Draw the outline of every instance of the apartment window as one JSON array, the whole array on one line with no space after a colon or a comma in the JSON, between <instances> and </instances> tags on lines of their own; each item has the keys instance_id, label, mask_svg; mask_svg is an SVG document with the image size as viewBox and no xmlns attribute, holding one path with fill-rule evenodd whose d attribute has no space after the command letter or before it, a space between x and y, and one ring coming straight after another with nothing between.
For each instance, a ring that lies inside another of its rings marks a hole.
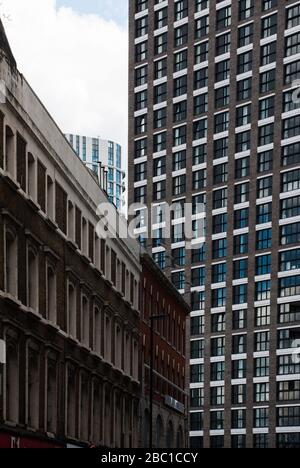
<instances>
[{"instance_id":1,"label":"apartment window","mask_svg":"<svg viewBox=\"0 0 300 468\"><path fill-rule=\"evenodd\" d=\"M217 140L215 140L214 145L214 159L220 159L228 157L229 145L229 141L227 137L225 138L221 138Z\"/></svg>"},{"instance_id":2,"label":"apartment window","mask_svg":"<svg viewBox=\"0 0 300 468\"><path fill-rule=\"evenodd\" d=\"M224 411L213 411L212 413L211 411L211 416L210 429L213 430L223 430L224 428Z\"/></svg>"},{"instance_id":3,"label":"apartment window","mask_svg":"<svg viewBox=\"0 0 300 468\"><path fill-rule=\"evenodd\" d=\"M163 84L155 86L154 89L154 104L159 104L165 102L167 99L167 88L166 83L163 83Z\"/></svg>"},{"instance_id":4,"label":"apartment window","mask_svg":"<svg viewBox=\"0 0 300 468\"><path fill-rule=\"evenodd\" d=\"M270 177L268 177L262 178L257 181L257 197L258 199L265 198L272 196L273 188L273 180L271 175Z\"/></svg>"},{"instance_id":5,"label":"apartment window","mask_svg":"<svg viewBox=\"0 0 300 468\"><path fill-rule=\"evenodd\" d=\"M213 258L215 259L222 258L226 257L227 253L227 239L221 239L213 241Z\"/></svg>"},{"instance_id":6,"label":"apartment window","mask_svg":"<svg viewBox=\"0 0 300 468\"><path fill-rule=\"evenodd\" d=\"M264 403L269 402L269 396L270 388L269 383L260 383L254 385L254 402L257 403Z\"/></svg>"},{"instance_id":7,"label":"apartment window","mask_svg":"<svg viewBox=\"0 0 300 468\"><path fill-rule=\"evenodd\" d=\"M267 11L271 9L276 7L277 5L277 0L262 0L262 11Z\"/></svg>"},{"instance_id":8,"label":"apartment window","mask_svg":"<svg viewBox=\"0 0 300 468\"><path fill-rule=\"evenodd\" d=\"M215 363L211 363L211 381L224 381L225 375L225 362L213 362Z\"/></svg>"},{"instance_id":9,"label":"apartment window","mask_svg":"<svg viewBox=\"0 0 300 468\"><path fill-rule=\"evenodd\" d=\"M267 255L265 255L256 257L256 275L259 276L270 274L271 274L271 262L272 264L271 255L269 254Z\"/></svg>"},{"instance_id":10,"label":"apartment window","mask_svg":"<svg viewBox=\"0 0 300 468\"><path fill-rule=\"evenodd\" d=\"M196 70L194 73L194 90L198 90L207 86L208 84L208 68L203 68L199 70Z\"/></svg>"},{"instance_id":11,"label":"apartment window","mask_svg":"<svg viewBox=\"0 0 300 468\"><path fill-rule=\"evenodd\" d=\"M219 283L226 282L227 270L227 264L225 263L218 263L220 264L213 265L212 268L212 281L214 284Z\"/></svg>"},{"instance_id":12,"label":"apartment window","mask_svg":"<svg viewBox=\"0 0 300 468\"><path fill-rule=\"evenodd\" d=\"M273 150L267 150L269 151L264 151L260 153L258 153L257 160L258 158L257 165L257 169L259 173L270 171L273 169Z\"/></svg>"},{"instance_id":13,"label":"apartment window","mask_svg":"<svg viewBox=\"0 0 300 468\"><path fill-rule=\"evenodd\" d=\"M247 361L245 360L236 360L232 361L232 378L235 379L242 379L246 378Z\"/></svg>"},{"instance_id":14,"label":"apartment window","mask_svg":"<svg viewBox=\"0 0 300 468\"><path fill-rule=\"evenodd\" d=\"M188 37L188 27L185 23L184 25L178 27L174 29L174 48L183 46L187 43Z\"/></svg>"},{"instance_id":15,"label":"apartment window","mask_svg":"<svg viewBox=\"0 0 300 468\"><path fill-rule=\"evenodd\" d=\"M47 305L47 319L54 324L56 323L57 315L56 306L57 308L57 287L56 272L54 267L50 264L48 264L46 270L46 283Z\"/></svg>"},{"instance_id":16,"label":"apartment window","mask_svg":"<svg viewBox=\"0 0 300 468\"><path fill-rule=\"evenodd\" d=\"M145 42L140 43L135 46L135 61L137 62L141 62L147 59L148 55L148 46L147 41L143 41Z\"/></svg>"},{"instance_id":17,"label":"apartment window","mask_svg":"<svg viewBox=\"0 0 300 468\"><path fill-rule=\"evenodd\" d=\"M300 321L300 308L298 303L292 303L288 304L283 304L279 306L278 315L278 323L282 324L285 323L291 323L295 322Z\"/></svg>"},{"instance_id":18,"label":"apartment window","mask_svg":"<svg viewBox=\"0 0 300 468\"><path fill-rule=\"evenodd\" d=\"M213 172L214 172L213 177L213 181L215 185L218 184L226 183L228 179L228 165L227 163L223 163L215 166Z\"/></svg>"},{"instance_id":19,"label":"apartment window","mask_svg":"<svg viewBox=\"0 0 300 468\"><path fill-rule=\"evenodd\" d=\"M225 60L216 64L215 81L217 82L226 80L229 78L230 70L230 62L229 60Z\"/></svg>"},{"instance_id":20,"label":"apartment window","mask_svg":"<svg viewBox=\"0 0 300 468\"><path fill-rule=\"evenodd\" d=\"M208 125L207 119L202 119L195 122L194 121L193 128L193 140L195 141L206 138L207 136L207 123Z\"/></svg>"},{"instance_id":21,"label":"apartment window","mask_svg":"<svg viewBox=\"0 0 300 468\"><path fill-rule=\"evenodd\" d=\"M236 310L238 311L233 311L233 330L242 330L246 328L247 326L247 310Z\"/></svg>"},{"instance_id":22,"label":"apartment window","mask_svg":"<svg viewBox=\"0 0 300 468\"><path fill-rule=\"evenodd\" d=\"M195 57L194 62L195 60L195 64L199 64L204 62L208 60L208 56L209 44L207 41L195 45L195 54L194 52Z\"/></svg>"},{"instance_id":23,"label":"apartment window","mask_svg":"<svg viewBox=\"0 0 300 468\"><path fill-rule=\"evenodd\" d=\"M257 232L256 237L256 248L257 250L261 250L270 249L272 246L272 230L270 229L265 229Z\"/></svg>"},{"instance_id":24,"label":"apartment window","mask_svg":"<svg viewBox=\"0 0 300 468\"><path fill-rule=\"evenodd\" d=\"M223 387L212 387L211 390L211 406L224 406L225 402L225 387L221 386Z\"/></svg>"},{"instance_id":25,"label":"apartment window","mask_svg":"<svg viewBox=\"0 0 300 468\"><path fill-rule=\"evenodd\" d=\"M229 103L230 90L229 86L224 86L226 87L222 87L215 90L215 105L216 109L225 108L223 107L228 107Z\"/></svg>"},{"instance_id":26,"label":"apartment window","mask_svg":"<svg viewBox=\"0 0 300 468\"><path fill-rule=\"evenodd\" d=\"M237 72L238 75L241 74L249 72L252 70L252 66L253 52L251 51L249 51L238 55L238 59Z\"/></svg>"},{"instance_id":27,"label":"apartment window","mask_svg":"<svg viewBox=\"0 0 300 468\"><path fill-rule=\"evenodd\" d=\"M264 377L268 377L270 373L270 361L269 357L261 357L263 358L258 358L254 360L254 376L258 378Z\"/></svg>"},{"instance_id":28,"label":"apartment window","mask_svg":"<svg viewBox=\"0 0 300 468\"><path fill-rule=\"evenodd\" d=\"M192 336L196 336L204 334L205 326L205 317L203 316L197 316L195 317L191 317L191 334Z\"/></svg>"},{"instance_id":29,"label":"apartment window","mask_svg":"<svg viewBox=\"0 0 300 468\"><path fill-rule=\"evenodd\" d=\"M286 10L286 29L290 29L296 27L300 25L300 5L298 4L296 5L291 7Z\"/></svg>"},{"instance_id":30,"label":"apartment window","mask_svg":"<svg viewBox=\"0 0 300 468\"><path fill-rule=\"evenodd\" d=\"M254 0L240 0L239 3L239 19L240 21L245 20L249 18L253 15L254 11Z\"/></svg>"},{"instance_id":31,"label":"apartment window","mask_svg":"<svg viewBox=\"0 0 300 468\"><path fill-rule=\"evenodd\" d=\"M135 86L138 87L147 84L148 78L148 66L146 65L141 67L140 67L135 70Z\"/></svg>"},{"instance_id":32,"label":"apartment window","mask_svg":"<svg viewBox=\"0 0 300 468\"><path fill-rule=\"evenodd\" d=\"M167 59L165 58L161 59L154 62L154 76L155 80L161 79L167 75Z\"/></svg>"},{"instance_id":33,"label":"apartment window","mask_svg":"<svg viewBox=\"0 0 300 468\"><path fill-rule=\"evenodd\" d=\"M191 383L203 383L204 379L204 366L201 364L197 364L199 365L191 365L190 369Z\"/></svg>"},{"instance_id":34,"label":"apartment window","mask_svg":"<svg viewBox=\"0 0 300 468\"><path fill-rule=\"evenodd\" d=\"M174 97L178 97L183 95L187 93L187 75L185 75L175 79L174 78L173 95Z\"/></svg>"},{"instance_id":35,"label":"apartment window","mask_svg":"<svg viewBox=\"0 0 300 468\"><path fill-rule=\"evenodd\" d=\"M217 234L225 232L227 232L227 213L223 213L223 214L213 216L213 234Z\"/></svg>"},{"instance_id":36,"label":"apartment window","mask_svg":"<svg viewBox=\"0 0 300 468\"><path fill-rule=\"evenodd\" d=\"M203 413L197 412L194 412L190 413L190 430L193 431L199 431L203 429Z\"/></svg>"},{"instance_id":37,"label":"apartment window","mask_svg":"<svg viewBox=\"0 0 300 468\"><path fill-rule=\"evenodd\" d=\"M246 402L247 391L246 390L246 385L233 385L232 388L232 404L234 405L245 404Z\"/></svg>"},{"instance_id":38,"label":"apartment window","mask_svg":"<svg viewBox=\"0 0 300 468\"><path fill-rule=\"evenodd\" d=\"M269 445L269 435L267 434L254 434L253 439L253 444L254 448L259 449L268 449Z\"/></svg>"},{"instance_id":39,"label":"apartment window","mask_svg":"<svg viewBox=\"0 0 300 468\"><path fill-rule=\"evenodd\" d=\"M268 326L270 325L270 321L271 313L270 306L266 306L264 307L259 307L255 309L255 326L258 327L263 327Z\"/></svg>"},{"instance_id":40,"label":"apartment window","mask_svg":"<svg viewBox=\"0 0 300 468\"><path fill-rule=\"evenodd\" d=\"M251 133L250 131L246 131L244 132L238 133L236 136L236 153L244 152L249 150L251 145Z\"/></svg>"},{"instance_id":41,"label":"apartment window","mask_svg":"<svg viewBox=\"0 0 300 468\"><path fill-rule=\"evenodd\" d=\"M231 24L231 6L220 9L217 12L216 27L218 31L222 29L224 29L230 26Z\"/></svg>"},{"instance_id":42,"label":"apartment window","mask_svg":"<svg viewBox=\"0 0 300 468\"><path fill-rule=\"evenodd\" d=\"M237 410L233 410L232 413L232 429L244 429L246 426L246 410L243 410L239 409Z\"/></svg>"},{"instance_id":43,"label":"apartment window","mask_svg":"<svg viewBox=\"0 0 300 468\"><path fill-rule=\"evenodd\" d=\"M243 285L234 286L233 289L233 304L235 305L242 304L246 304L247 302L247 293L248 287L247 289L247 284L241 284Z\"/></svg>"},{"instance_id":44,"label":"apartment window","mask_svg":"<svg viewBox=\"0 0 300 468\"><path fill-rule=\"evenodd\" d=\"M254 409L254 422L253 424L254 428L258 429L263 428L268 428L269 426L269 408L256 408L258 409Z\"/></svg>"},{"instance_id":45,"label":"apartment window","mask_svg":"<svg viewBox=\"0 0 300 468\"><path fill-rule=\"evenodd\" d=\"M261 94L271 92L275 90L276 82L276 71L277 70L274 69L267 71L260 74L260 92Z\"/></svg>"},{"instance_id":46,"label":"apartment window","mask_svg":"<svg viewBox=\"0 0 300 468\"><path fill-rule=\"evenodd\" d=\"M248 252L248 248L249 236L248 234L240 234L242 235L234 236L234 255L246 254Z\"/></svg>"},{"instance_id":47,"label":"apartment window","mask_svg":"<svg viewBox=\"0 0 300 468\"><path fill-rule=\"evenodd\" d=\"M213 209L217 209L224 208L227 206L227 188L222 189L216 190L213 193Z\"/></svg>"},{"instance_id":48,"label":"apartment window","mask_svg":"<svg viewBox=\"0 0 300 468\"><path fill-rule=\"evenodd\" d=\"M259 332L254 335L254 351L257 353L268 351L269 351L270 347L270 332Z\"/></svg>"},{"instance_id":49,"label":"apartment window","mask_svg":"<svg viewBox=\"0 0 300 468\"><path fill-rule=\"evenodd\" d=\"M286 85L292 83L299 78L300 66L300 60L296 61L286 65L284 71L284 82Z\"/></svg>"},{"instance_id":50,"label":"apartment window","mask_svg":"<svg viewBox=\"0 0 300 468\"><path fill-rule=\"evenodd\" d=\"M197 116L206 113L208 109L208 94L206 93L194 97L194 115Z\"/></svg>"},{"instance_id":51,"label":"apartment window","mask_svg":"<svg viewBox=\"0 0 300 468\"><path fill-rule=\"evenodd\" d=\"M229 33L227 33L220 36L217 36L216 41L216 54L217 56L225 54L230 52L231 40L231 34Z\"/></svg>"},{"instance_id":52,"label":"apartment window","mask_svg":"<svg viewBox=\"0 0 300 468\"><path fill-rule=\"evenodd\" d=\"M238 29L238 46L239 48L244 47L251 44L253 41L253 23L251 23Z\"/></svg>"},{"instance_id":53,"label":"apartment window","mask_svg":"<svg viewBox=\"0 0 300 468\"><path fill-rule=\"evenodd\" d=\"M248 259L240 259L242 260L238 260L234 261L233 266L233 276L235 280L247 278L248 276Z\"/></svg>"},{"instance_id":54,"label":"apartment window","mask_svg":"<svg viewBox=\"0 0 300 468\"><path fill-rule=\"evenodd\" d=\"M300 242L300 223L292 223L294 224L285 225L281 227L280 232L280 241L281 245L285 245L296 244Z\"/></svg>"},{"instance_id":55,"label":"apartment window","mask_svg":"<svg viewBox=\"0 0 300 468\"><path fill-rule=\"evenodd\" d=\"M276 62L276 56L277 46L276 42L272 42L265 45L261 46L260 51L260 64L261 66L265 66Z\"/></svg>"},{"instance_id":56,"label":"apartment window","mask_svg":"<svg viewBox=\"0 0 300 468\"><path fill-rule=\"evenodd\" d=\"M291 380L293 381L289 381L279 382L277 385L277 389L278 401L283 402L290 402L300 400L300 381L298 380Z\"/></svg>"},{"instance_id":57,"label":"apartment window","mask_svg":"<svg viewBox=\"0 0 300 468\"><path fill-rule=\"evenodd\" d=\"M206 187L206 170L204 169L202 170L201 170L193 172L193 190L200 190Z\"/></svg>"},{"instance_id":58,"label":"apartment window","mask_svg":"<svg viewBox=\"0 0 300 468\"><path fill-rule=\"evenodd\" d=\"M147 90L145 90L135 94L135 109L136 111L144 109L147 107Z\"/></svg>"},{"instance_id":59,"label":"apartment window","mask_svg":"<svg viewBox=\"0 0 300 468\"><path fill-rule=\"evenodd\" d=\"M251 99L252 95L252 78L248 78L238 81L237 86L237 101L241 101Z\"/></svg>"},{"instance_id":60,"label":"apartment window","mask_svg":"<svg viewBox=\"0 0 300 468\"><path fill-rule=\"evenodd\" d=\"M197 287L204 286L205 284L205 267L202 267L198 268L192 269L192 287Z\"/></svg>"},{"instance_id":61,"label":"apartment window","mask_svg":"<svg viewBox=\"0 0 300 468\"><path fill-rule=\"evenodd\" d=\"M261 30L261 38L266 38L275 35L277 32L277 14L273 14L275 15L272 15L262 19Z\"/></svg>"},{"instance_id":62,"label":"apartment window","mask_svg":"<svg viewBox=\"0 0 300 468\"><path fill-rule=\"evenodd\" d=\"M250 173L250 157L246 157L244 158L240 158L235 161L235 177L236 179L240 179L246 177L248 177Z\"/></svg>"},{"instance_id":63,"label":"apartment window","mask_svg":"<svg viewBox=\"0 0 300 468\"><path fill-rule=\"evenodd\" d=\"M190 344L191 346L191 359L199 359L204 358L204 340L192 340Z\"/></svg>"},{"instance_id":64,"label":"apartment window","mask_svg":"<svg viewBox=\"0 0 300 468\"><path fill-rule=\"evenodd\" d=\"M149 17L145 16L144 17L137 19L135 25L135 37L138 38L147 34L148 32L148 18Z\"/></svg>"},{"instance_id":65,"label":"apartment window","mask_svg":"<svg viewBox=\"0 0 300 468\"><path fill-rule=\"evenodd\" d=\"M200 18L195 21L195 39L200 39L205 37L209 32L209 17L208 15Z\"/></svg>"},{"instance_id":66,"label":"apartment window","mask_svg":"<svg viewBox=\"0 0 300 468\"><path fill-rule=\"evenodd\" d=\"M238 127L248 125L250 122L251 124L251 104L246 104L248 105L238 107L236 110L236 126Z\"/></svg>"},{"instance_id":67,"label":"apartment window","mask_svg":"<svg viewBox=\"0 0 300 468\"><path fill-rule=\"evenodd\" d=\"M167 33L163 33L155 37L154 41L154 45L155 55L159 55L164 53L167 52L167 43L168 45L167 38Z\"/></svg>"},{"instance_id":68,"label":"apartment window","mask_svg":"<svg viewBox=\"0 0 300 468\"><path fill-rule=\"evenodd\" d=\"M235 204L239 204L244 203L249 201L249 182L241 184L235 186Z\"/></svg>"},{"instance_id":69,"label":"apartment window","mask_svg":"<svg viewBox=\"0 0 300 468\"><path fill-rule=\"evenodd\" d=\"M232 339L233 339L232 344L232 353L236 355L241 354L245 354L247 351L247 336L245 335L234 335Z\"/></svg>"},{"instance_id":70,"label":"apartment window","mask_svg":"<svg viewBox=\"0 0 300 468\"><path fill-rule=\"evenodd\" d=\"M167 7L159 9L155 13L155 29L160 29L166 26L167 26L168 15L168 11Z\"/></svg>"},{"instance_id":71,"label":"apartment window","mask_svg":"<svg viewBox=\"0 0 300 468\"><path fill-rule=\"evenodd\" d=\"M191 408L200 408L204 406L204 390L203 388L199 388L197 389L192 389L190 392L190 402Z\"/></svg>"},{"instance_id":72,"label":"apartment window","mask_svg":"<svg viewBox=\"0 0 300 468\"><path fill-rule=\"evenodd\" d=\"M296 427L300 425L300 407L298 406L293 406L289 407L285 407L279 408L277 410L277 426L280 427Z\"/></svg>"},{"instance_id":73,"label":"apartment window","mask_svg":"<svg viewBox=\"0 0 300 468\"><path fill-rule=\"evenodd\" d=\"M223 313L219 313L221 314L213 314L211 319L212 323L211 325L212 327L212 333L218 333L225 332L226 328L226 315Z\"/></svg>"},{"instance_id":74,"label":"apartment window","mask_svg":"<svg viewBox=\"0 0 300 468\"><path fill-rule=\"evenodd\" d=\"M226 301L227 293L226 288L220 288L212 291L212 307L215 308L223 307L226 305Z\"/></svg>"}]
</instances>

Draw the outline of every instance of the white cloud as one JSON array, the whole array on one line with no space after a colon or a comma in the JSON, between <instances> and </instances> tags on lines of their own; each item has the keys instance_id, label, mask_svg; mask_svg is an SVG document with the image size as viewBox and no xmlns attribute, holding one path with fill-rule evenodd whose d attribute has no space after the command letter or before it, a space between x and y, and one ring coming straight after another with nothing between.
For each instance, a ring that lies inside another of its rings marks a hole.
<instances>
[{"instance_id":1,"label":"white cloud","mask_svg":"<svg viewBox=\"0 0 300 468\"><path fill-rule=\"evenodd\" d=\"M81 15L69 8L56 8L56 0L3 0L2 5L3 10L10 15L10 21L5 21L6 31L19 68L46 106L63 131L99 136L117 141L127 148L127 32L112 21L108 22L96 15Z\"/></svg>"}]
</instances>

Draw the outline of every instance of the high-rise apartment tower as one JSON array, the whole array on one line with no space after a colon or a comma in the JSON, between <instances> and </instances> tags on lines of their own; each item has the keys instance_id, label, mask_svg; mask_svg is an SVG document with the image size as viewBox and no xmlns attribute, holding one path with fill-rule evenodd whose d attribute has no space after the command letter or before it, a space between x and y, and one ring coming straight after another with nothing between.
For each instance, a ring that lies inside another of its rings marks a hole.
<instances>
[{"instance_id":1,"label":"high-rise apartment tower","mask_svg":"<svg viewBox=\"0 0 300 468\"><path fill-rule=\"evenodd\" d=\"M192 311L190 321L190 442L192 447L258 447L300 447L300 367L298 350L300 334L300 99L300 2L293 0L171 0L130 0L129 187L129 203L142 202L148 206L155 205L154 216L144 217L139 226L140 239L181 292L191 296ZM188 202L193 204L194 249L187 248L183 227L188 220L183 210ZM163 206L175 201L179 208L173 213L171 235L164 239ZM147 240L145 223L149 219L152 235Z\"/></svg>"}]
</instances>

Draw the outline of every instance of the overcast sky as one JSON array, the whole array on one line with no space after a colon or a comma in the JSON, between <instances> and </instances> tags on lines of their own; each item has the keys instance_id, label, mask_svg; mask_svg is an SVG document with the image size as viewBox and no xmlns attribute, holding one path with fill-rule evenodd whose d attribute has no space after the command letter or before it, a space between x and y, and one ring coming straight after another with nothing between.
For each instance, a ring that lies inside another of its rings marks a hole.
<instances>
[{"instance_id":1,"label":"overcast sky","mask_svg":"<svg viewBox=\"0 0 300 468\"><path fill-rule=\"evenodd\" d=\"M9 40L19 68L46 106L63 131L67 133L80 133L114 140L126 146L127 140L127 0L2 0L2 10L11 18L5 21L5 26Z\"/></svg>"}]
</instances>

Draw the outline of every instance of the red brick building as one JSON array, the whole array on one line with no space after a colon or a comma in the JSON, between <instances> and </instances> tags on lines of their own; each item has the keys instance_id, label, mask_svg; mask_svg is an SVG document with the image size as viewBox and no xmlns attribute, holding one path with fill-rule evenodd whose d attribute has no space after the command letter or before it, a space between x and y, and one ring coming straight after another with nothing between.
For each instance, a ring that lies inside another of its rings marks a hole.
<instances>
[{"instance_id":1,"label":"red brick building","mask_svg":"<svg viewBox=\"0 0 300 468\"><path fill-rule=\"evenodd\" d=\"M142 401L141 406L142 426L140 443L142 447L149 447L150 439L150 394L151 344L151 320L153 324L153 412L152 422L153 448L182 448L186 446L187 415L186 374L186 319L189 312L189 307L178 292L148 254L143 254L141 258L142 268L141 293L141 342L142 356L141 363Z\"/></svg>"}]
</instances>

